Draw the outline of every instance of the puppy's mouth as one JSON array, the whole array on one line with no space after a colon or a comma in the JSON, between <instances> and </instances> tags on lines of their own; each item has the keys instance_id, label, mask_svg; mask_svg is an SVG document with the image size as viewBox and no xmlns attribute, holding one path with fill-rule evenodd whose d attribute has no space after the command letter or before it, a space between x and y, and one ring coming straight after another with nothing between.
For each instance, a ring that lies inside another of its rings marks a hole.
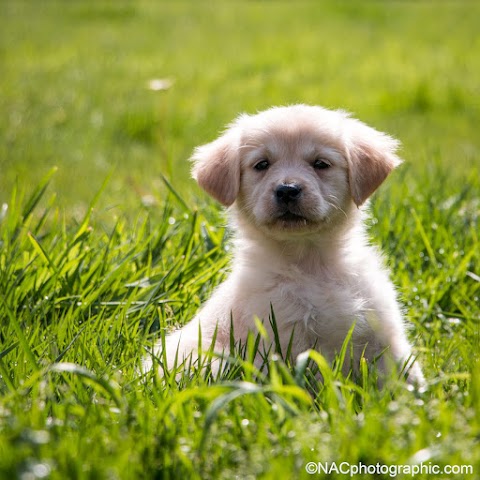
<instances>
[{"instance_id":1,"label":"puppy's mouth","mask_svg":"<svg viewBox=\"0 0 480 480\"><path fill-rule=\"evenodd\" d=\"M293 212L288 211L284 213L280 215L279 215L278 219L288 222L306 222L306 218Z\"/></svg>"},{"instance_id":2,"label":"puppy's mouth","mask_svg":"<svg viewBox=\"0 0 480 480\"><path fill-rule=\"evenodd\" d=\"M300 214L288 210L282 213L281 213L276 217L276 221L280 223L283 227L300 227L308 225L308 219Z\"/></svg>"}]
</instances>

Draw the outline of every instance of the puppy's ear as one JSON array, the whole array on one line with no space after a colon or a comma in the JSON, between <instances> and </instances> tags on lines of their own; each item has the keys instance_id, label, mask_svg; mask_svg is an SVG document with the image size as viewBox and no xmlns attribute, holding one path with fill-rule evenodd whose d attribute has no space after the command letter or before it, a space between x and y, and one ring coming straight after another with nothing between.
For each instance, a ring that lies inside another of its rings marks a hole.
<instances>
[{"instance_id":1,"label":"puppy's ear","mask_svg":"<svg viewBox=\"0 0 480 480\"><path fill-rule=\"evenodd\" d=\"M233 204L238 194L240 186L240 168L238 154L239 148L238 136L234 130L230 129L223 135L216 140L208 144L196 148L191 159L194 162L192 170L192 176L206 192L222 204L227 207Z\"/></svg>"},{"instance_id":2,"label":"puppy's ear","mask_svg":"<svg viewBox=\"0 0 480 480\"><path fill-rule=\"evenodd\" d=\"M402 161L395 153L399 146L399 142L391 137L372 128L354 119L347 119L351 127L348 143L349 180L352 198L357 206L362 205L368 198L380 185L394 168L399 165Z\"/></svg>"}]
</instances>

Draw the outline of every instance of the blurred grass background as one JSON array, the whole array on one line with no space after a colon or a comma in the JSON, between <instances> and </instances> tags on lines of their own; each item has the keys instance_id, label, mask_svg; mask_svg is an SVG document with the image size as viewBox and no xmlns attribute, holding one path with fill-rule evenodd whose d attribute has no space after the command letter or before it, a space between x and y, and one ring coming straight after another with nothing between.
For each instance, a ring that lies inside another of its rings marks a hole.
<instances>
[{"instance_id":1,"label":"blurred grass background","mask_svg":"<svg viewBox=\"0 0 480 480\"><path fill-rule=\"evenodd\" d=\"M160 174L165 175L188 196L190 191L187 160L194 146L213 139L220 129L242 111L254 112L273 105L305 102L349 110L363 120L400 138L404 145L403 155L409 164L405 181L415 188L418 181L433 180L431 174L439 166L455 178L466 178L468 167L478 160L480 37L476 23L480 10L477 2L296 2L294 6L289 2L48 2L3 2L1 6L0 127L0 201L8 201L14 182L31 189L52 166L58 166L53 188L68 213L81 214L108 174L113 174L101 203L111 213L127 213L140 204L142 195L164 196ZM148 88L151 79L169 79L173 85L166 90L154 91Z\"/></svg>"}]
</instances>

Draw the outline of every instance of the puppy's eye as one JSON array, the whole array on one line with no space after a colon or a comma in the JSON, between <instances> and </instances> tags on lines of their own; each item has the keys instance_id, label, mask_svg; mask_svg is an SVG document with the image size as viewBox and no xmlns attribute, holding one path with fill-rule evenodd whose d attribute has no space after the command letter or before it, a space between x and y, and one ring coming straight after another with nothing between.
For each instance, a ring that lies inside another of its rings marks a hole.
<instances>
[{"instance_id":1,"label":"puppy's eye","mask_svg":"<svg viewBox=\"0 0 480 480\"><path fill-rule=\"evenodd\" d=\"M328 163L322 158L318 158L316 159L315 160L313 166L316 169L326 169L330 168L331 165Z\"/></svg>"},{"instance_id":2,"label":"puppy's eye","mask_svg":"<svg viewBox=\"0 0 480 480\"><path fill-rule=\"evenodd\" d=\"M254 165L254 169L258 171L262 171L268 169L270 165L270 163L268 160L264 159L261 160Z\"/></svg>"}]
</instances>

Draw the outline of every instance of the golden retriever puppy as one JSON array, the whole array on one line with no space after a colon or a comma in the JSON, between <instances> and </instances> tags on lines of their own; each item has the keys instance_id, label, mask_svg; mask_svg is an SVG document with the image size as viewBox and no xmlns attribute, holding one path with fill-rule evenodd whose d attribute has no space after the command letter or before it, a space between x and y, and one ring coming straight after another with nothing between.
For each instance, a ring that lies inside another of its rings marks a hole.
<instances>
[{"instance_id":1,"label":"golden retriever puppy","mask_svg":"<svg viewBox=\"0 0 480 480\"><path fill-rule=\"evenodd\" d=\"M255 331L255 316L262 320L273 341L274 337L269 319L273 309L278 331L278 339L283 353L290 347L293 358L307 349L315 348L330 360L338 353L353 324L353 357L346 367L358 365L362 355L371 362L385 350L401 368L409 361L409 382L423 384L422 370L413 361L394 287L376 249L368 244L362 220L367 199L401 161L395 154L399 142L340 111L332 111L316 106L297 105L273 108L257 114L239 116L217 140L196 149L193 156L193 176L204 190L226 207L235 236L231 272L191 322L166 338L166 357L169 368L189 357L195 359L199 348L199 330L203 349L208 349L216 333L215 349L219 352L229 350L231 325L236 340L245 340L249 331ZM379 369L388 368L383 354ZM162 359L161 345L154 352ZM152 367L148 359L143 368Z\"/></svg>"}]
</instances>

